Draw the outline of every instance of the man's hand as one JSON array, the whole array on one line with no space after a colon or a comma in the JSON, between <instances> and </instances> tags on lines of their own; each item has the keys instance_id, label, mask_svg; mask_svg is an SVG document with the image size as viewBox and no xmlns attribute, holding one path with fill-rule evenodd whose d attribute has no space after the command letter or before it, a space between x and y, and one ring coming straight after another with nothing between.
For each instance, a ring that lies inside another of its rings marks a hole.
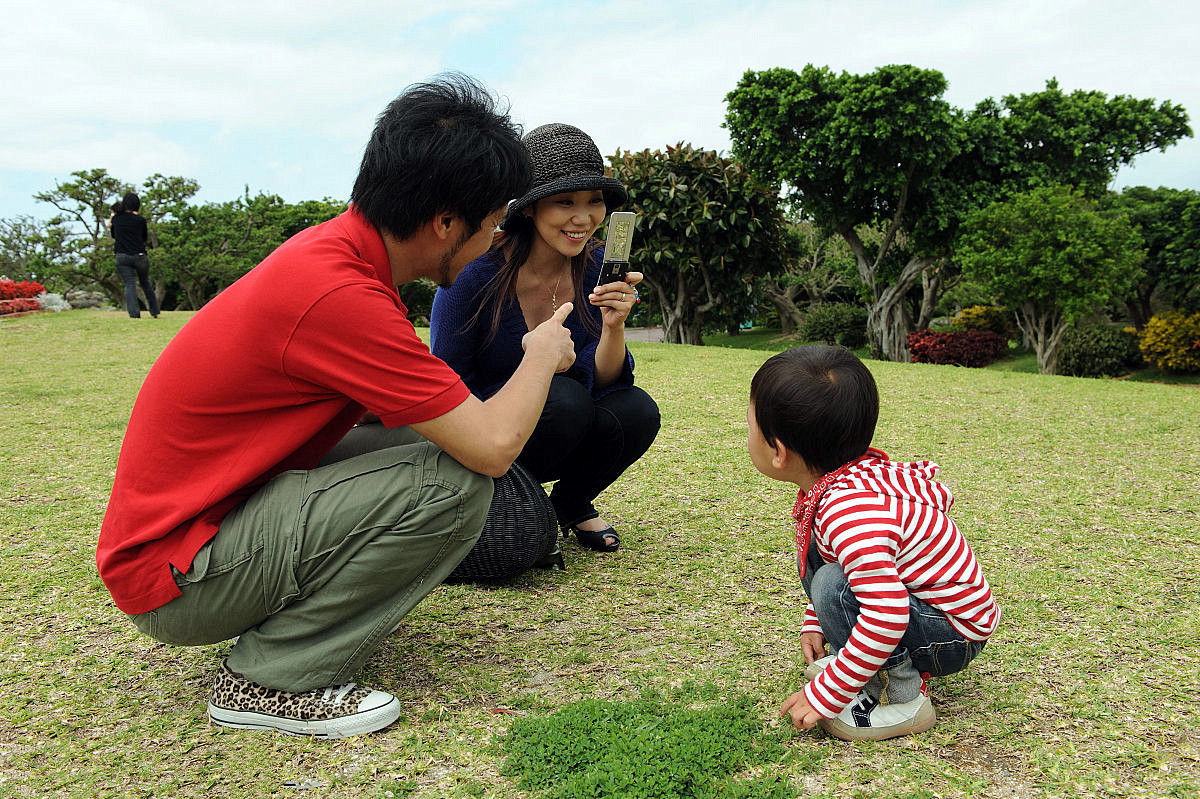
<instances>
[{"instance_id":1,"label":"man's hand","mask_svg":"<svg viewBox=\"0 0 1200 799\"><path fill-rule=\"evenodd\" d=\"M790 716L792 724L798 729L805 730L813 728L821 717L809 704L803 690L801 690L790 696L783 705L780 716Z\"/></svg>"},{"instance_id":2,"label":"man's hand","mask_svg":"<svg viewBox=\"0 0 1200 799\"><path fill-rule=\"evenodd\" d=\"M808 632L802 634L801 638L802 652L808 664L815 662L826 655L826 641L823 635L818 632Z\"/></svg>"},{"instance_id":3,"label":"man's hand","mask_svg":"<svg viewBox=\"0 0 1200 799\"><path fill-rule=\"evenodd\" d=\"M573 303L565 302L548 319L523 336L522 347L527 353L542 352L557 354L558 362L555 372L560 373L568 370L575 360L574 345L569 331L562 324L573 308Z\"/></svg>"}]
</instances>

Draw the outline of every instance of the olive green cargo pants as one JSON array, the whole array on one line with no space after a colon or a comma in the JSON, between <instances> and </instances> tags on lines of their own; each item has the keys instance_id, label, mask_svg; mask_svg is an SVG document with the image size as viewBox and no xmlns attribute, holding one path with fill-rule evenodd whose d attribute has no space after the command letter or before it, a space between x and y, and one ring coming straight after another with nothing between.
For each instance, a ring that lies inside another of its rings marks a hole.
<instances>
[{"instance_id":1,"label":"olive green cargo pants","mask_svg":"<svg viewBox=\"0 0 1200 799\"><path fill-rule=\"evenodd\" d=\"M444 579L470 550L482 529L493 492L493 479L470 471L407 428L386 429L374 424L354 429L314 470L287 472L276 477L225 517L215 538L201 549L187 573L175 575L183 594L157 610L131 617L138 629L161 641L183 645L209 644L240 636L228 655L229 668L269 688L300 691L348 682L385 637L395 630L403 616Z\"/></svg>"}]
</instances>

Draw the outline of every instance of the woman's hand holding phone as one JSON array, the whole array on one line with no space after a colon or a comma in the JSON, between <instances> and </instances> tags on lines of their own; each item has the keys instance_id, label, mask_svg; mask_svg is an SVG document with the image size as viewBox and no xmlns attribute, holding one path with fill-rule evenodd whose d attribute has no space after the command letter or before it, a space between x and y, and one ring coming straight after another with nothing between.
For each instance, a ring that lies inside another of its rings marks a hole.
<instances>
[{"instance_id":1,"label":"woman's hand holding phone","mask_svg":"<svg viewBox=\"0 0 1200 799\"><path fill-rule=\"evenodd\" d=\"M589 300L593 305L601 308L603 324L607 327L615 327L622 326L630 313L634 304L640 301L636 285L641 282L643 276L641 272L631 271L626 273L624 280L598 285L589 296Z\"/></svg>"}]
</instances>

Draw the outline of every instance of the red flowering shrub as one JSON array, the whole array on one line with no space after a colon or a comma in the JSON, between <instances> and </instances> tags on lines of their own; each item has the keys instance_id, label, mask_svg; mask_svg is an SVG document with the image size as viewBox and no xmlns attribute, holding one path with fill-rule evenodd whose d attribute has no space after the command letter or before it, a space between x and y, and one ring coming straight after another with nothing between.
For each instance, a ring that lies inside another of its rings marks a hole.
<instances>
[{"instance_id":1,"label":"red flowering shrub","mask_svg":"<svg viewBox=\"0 0 1200 799\"><path fill-rule=\"evenodd\" d=\"M32 281L15 282L10 279L0 279L0 300L10 300L26 298L35 298L40 294L45 292L45 288L39 283Z\"/></svg>"},{"instance_id":2,"label":"red flowering shrub","mask_svg":"<svg viewBox=\"0 0 1200 799\"><path fill-rule=\"evenodd\" d=\"M36 311L42 309L37 299L23 298L15 299L0 299L0 315L22 312L23 311Z\"/></svg>"},{"instance_id":3,"label":"red flowering shrub","mask_svg":"<svg viewBox=\"0 0 1200 799\"><path fill-rule=\"evenodd\" d=\"M985 366L997 360L1007 347L1006 339L996 332L977 330L950 332L939 332L926 329L912 333L906 338L913 362L979 367Z\"/></svg>"}]
</instances>

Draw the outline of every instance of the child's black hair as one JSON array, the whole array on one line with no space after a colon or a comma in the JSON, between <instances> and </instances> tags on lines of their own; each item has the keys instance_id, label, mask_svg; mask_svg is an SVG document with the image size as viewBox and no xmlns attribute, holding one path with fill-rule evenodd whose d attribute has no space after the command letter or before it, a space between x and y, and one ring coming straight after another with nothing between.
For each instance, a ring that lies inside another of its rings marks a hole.
<instances>
[{"instance_id":1,"label":"child's black hair","mask_svg":"<svg viewBox=\"0 0 1200 799\"><path fill-rule=\"evenodd\" d=\"M779 443L799 455L810 468L825 474L862 455L870 445L878 418L879 403L878 392L873 376L859 358L843 347L813 345L794 348L771 357L758 370L751 383L750 398L757 424L766 441L773 446Z\"/></svg>"}]
</instances>

